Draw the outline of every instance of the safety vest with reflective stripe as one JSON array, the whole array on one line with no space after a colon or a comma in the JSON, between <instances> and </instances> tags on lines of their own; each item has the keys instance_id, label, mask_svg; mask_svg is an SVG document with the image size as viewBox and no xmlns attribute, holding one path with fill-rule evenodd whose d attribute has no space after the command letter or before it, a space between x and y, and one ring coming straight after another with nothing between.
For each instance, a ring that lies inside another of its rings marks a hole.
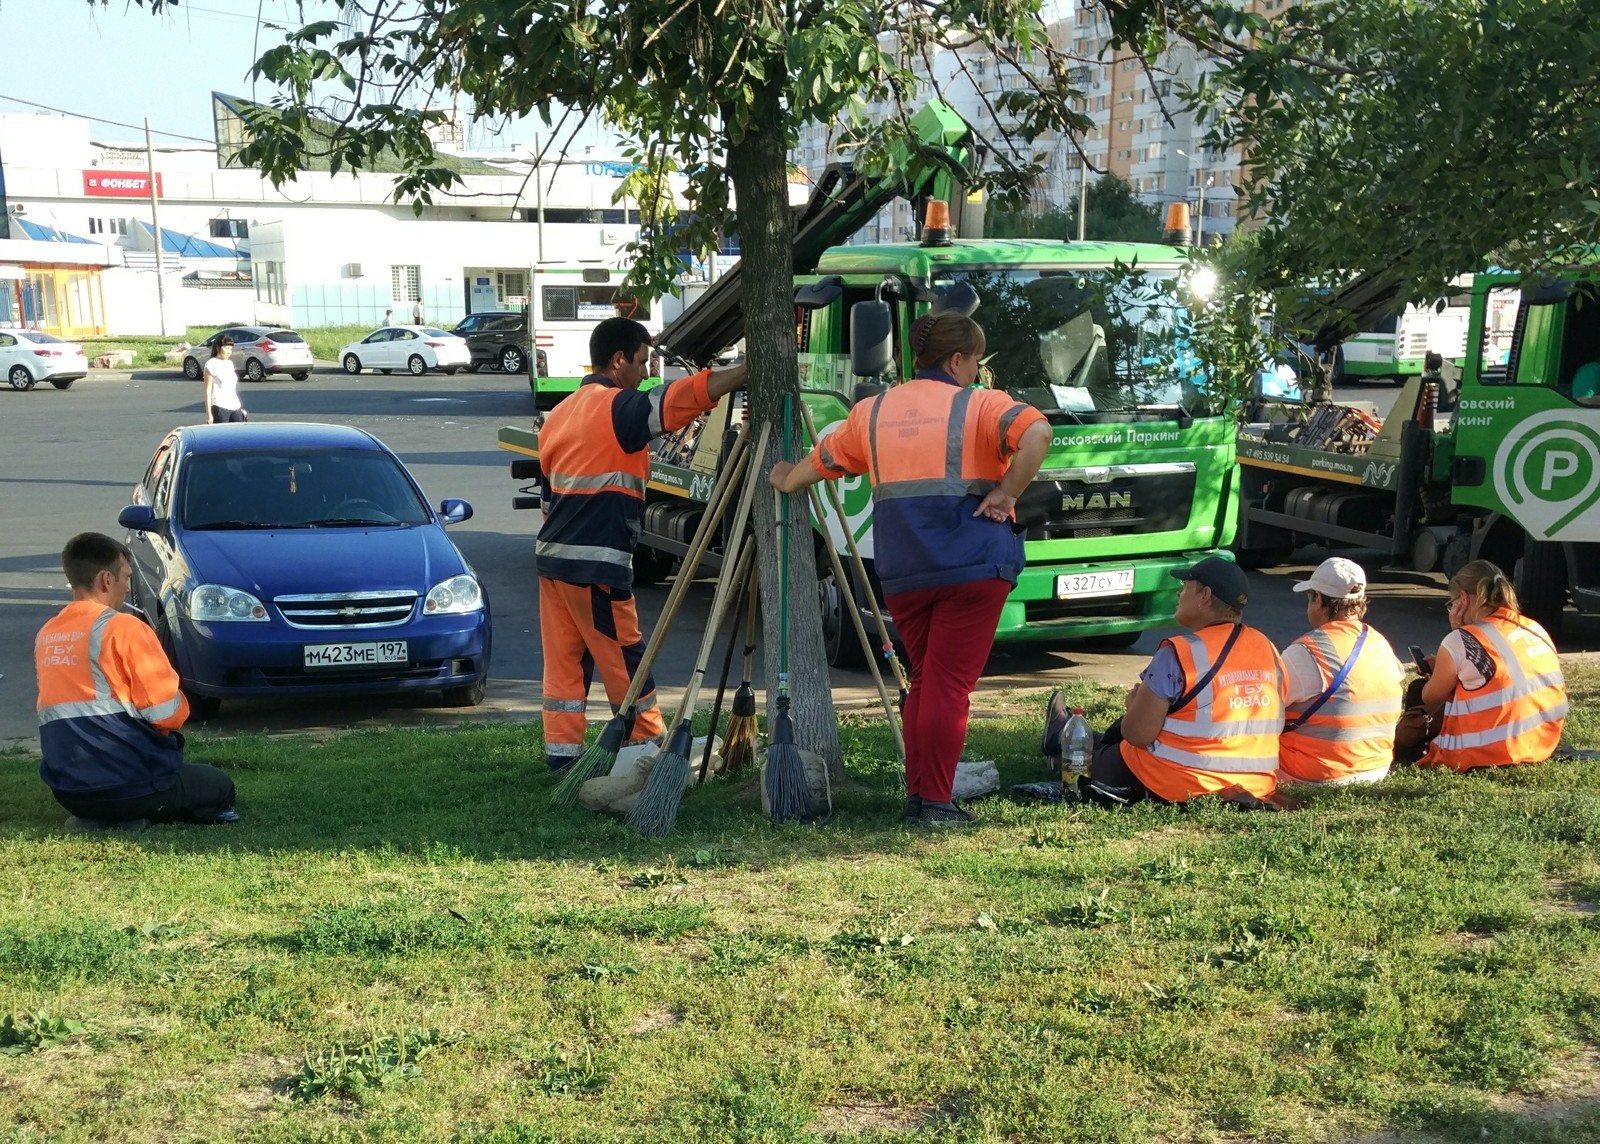
<instances>
[{"instance_id":1,"label":"safety vest with reflective stripe","mask_svg":"<svg viewBox=\"0 0 1600 1144\"><path fill-rule=\"evenodd\" d=\"M966 387L939 371L928 371L853 407L845 423L822 436L812 454L810 463L826 477L870 473L873 504L873 551L876 569L886 595L990 579L1016 582L1025 561L1022 538L1008 524L973 516L978 504L1003 477L1025 429L1045 418L1041 412L999 391Z\"/></svg>"},{"instance_id":2,"label":"safety vest with reflective stripe","mask_svg":"<svg viewBox=\"0 0 1600 1144\"><path fill-rule=\"evenodd\" d=\"M98 793L110 798L133 798L155 793L170 786L182 760L182 738L170 733L183 725L189 710L177 677L153 631L139 618L88 600L71 604L41 628L35 644L41 753L40 778L54 790L73 793Z\"/></svg>"},{"instance_id":3,"label":"safety vest with reflective stripe","mask_svg":"<svg viewBox=\"0 0 1600 1144\"><path fill-rule=\"evenodd\" d=\"M1286 775L1308 782L1328 782L1389 766L1393 762L1395 729L1403 710L1402 670L1387 640L1378 632L1368 627L1360 655L1336 691L1308 718L1296 728L1293 722L1315 703L1315 698L1289 705L1279 745L1279 766ZM1352 655L1364 624L1357 620L1337 620L1303 635L1294 643L1307 649L1317 666L1324 690Z\"/></svg>"},{"instance_id":4,"label":"safety vest with reflective stripe","mask_svg":"<svg viewBox=\"0 0 1600 1144\"><path fill-rule=\"evenodd\" d=\"M1430 745L1420 764L1462 771L1473 767L1513 765L1546 761L1558 747L1568 704L1563 672L1548 633L1534 621L1502 608L1478 622L1462 627L1463 637L1475 639L1494 664L1483 687L1469 692L1459 682L1444 708L1440 732Z\"/></svg>"},{"instance_id":5,"label":"safety vest with reflective stripe","mask_svg":"<svg viewBox=\"0 0 1600 1144\"><path fill-rule=\"evenodd\" d=\"M548 415L538 437L544 513L535 549L539 576L570 583L632 588L632 556L641 535L644 500L650 462L649 441L664 433L682 428L716 403L708 395L709 370L645 391L621 389L607 378L592 374Z\"/></svg>"},{"instance_id":6,"label":"safety vest with reflective stripe","mask_svg":"<svg viewBox=\"0 0 1600 1144\"><path fill-rule=\"evenodd\" d=\"M1275 792L1279 753L1278 738L1283 725L1287 683L1281 659L1271 641L1253 628L1243 627L1216 676L1187 703L1168 714L1155 740L1146 748L1122 741L1121 754L1130 771L1157 797L1172 802L1237 786L1260 798ZM1168 638L1184 675L1184 694L1211 669L1234 627L1226 621Z\"/></svg>"}]
</instances>

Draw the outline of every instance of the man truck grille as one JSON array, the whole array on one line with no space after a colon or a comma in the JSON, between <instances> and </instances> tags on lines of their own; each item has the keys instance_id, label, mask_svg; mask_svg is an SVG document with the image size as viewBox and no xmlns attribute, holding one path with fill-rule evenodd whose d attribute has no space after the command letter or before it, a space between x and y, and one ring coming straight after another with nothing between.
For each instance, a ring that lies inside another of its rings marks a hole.
<instances>
[{"instance_id":1,"label":"man truck grille","mask_svg":"<svg viewBox=\"0 0 1600 1144\"><path fill-rule=\"evenodd\" d=\"M1018 510L1031 523L1043 518L1025 533L1028 540L1096 538L1180 530L1189 526L1196 483L1195 466L1190 462L1157 463L1080 467L1042 471L1025 493Z\"/></svg>"}]
</instances>

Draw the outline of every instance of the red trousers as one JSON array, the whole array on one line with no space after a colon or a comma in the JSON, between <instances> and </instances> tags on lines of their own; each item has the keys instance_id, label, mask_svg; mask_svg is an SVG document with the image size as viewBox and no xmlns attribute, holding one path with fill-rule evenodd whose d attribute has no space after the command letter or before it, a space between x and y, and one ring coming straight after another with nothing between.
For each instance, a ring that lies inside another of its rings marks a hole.
<instances>
[{"instance_id":1,"label":"red trousers","mask_svg":"<svg viewBox=\"0 0 1600 1144\"><path fill-rule=\"evenodd\" d=\"M907 794L931 802L950 802L957 761L963 748L972 691L980 677L992 647L1002 607L1013 586L1004 580L986 580L919 590L887 596L885 602L911 659L912 677L904 711Z\"/></svg>"},{"instance_id":2,"label":"red trousers","mask_svg":"<svg viewBox=\"0 0 1600 1144\"><path fill-rule=\"evenodd\" d=\"M582 754L587 726L586 711L588 694L597 668L614 713L618 710L644 651L634 596L630 591L603 586L575 584L539 577L540 629L543 660L542 715L547 765L562 769ZM646 678L637 702L638 714L628 738L629 743L658 737L665 731L653 680Z\"/></svg>"}]
</instances>

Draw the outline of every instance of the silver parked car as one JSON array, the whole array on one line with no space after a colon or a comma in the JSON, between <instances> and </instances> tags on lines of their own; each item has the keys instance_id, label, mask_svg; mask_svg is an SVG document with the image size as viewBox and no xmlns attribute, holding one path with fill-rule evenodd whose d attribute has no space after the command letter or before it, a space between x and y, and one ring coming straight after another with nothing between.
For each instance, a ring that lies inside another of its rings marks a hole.
<instances>
[{"instance_id":1,"label":"silver parked car","mask_svg":"<svg viewBox=\"0 0 1600 1144\"><path fill-rule=\"evenodd\" d=\"M260 381L271 373L287 373L296 380L304 380L311 372L313 364L311 349L300 334L280 327L236 326L221 329L187 352L182 362L184 375L193 381L201 378L205 362L211 355L213 345L223 336L232 337L234 346L232 360L239 374L249 381Z\"/></svg>"}]
</instances>

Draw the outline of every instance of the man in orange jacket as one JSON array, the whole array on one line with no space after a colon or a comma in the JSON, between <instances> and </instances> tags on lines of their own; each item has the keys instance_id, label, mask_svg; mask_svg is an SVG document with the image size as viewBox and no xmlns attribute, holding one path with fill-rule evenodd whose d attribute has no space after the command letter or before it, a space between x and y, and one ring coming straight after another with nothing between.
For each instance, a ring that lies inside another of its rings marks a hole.
<instances>
[{"instance_id":1,"label":"man in orange jacket","mask_svg":"<svg viewBox=\"0 0 1600 1144\"><path fill-rule=\"evenodd\" d=\"M1090 764L1091 796L1097 788L1114 792L1113 801L1137 801L1148 796L1174 803L1214 792L1240 801L1269 799L1276 791L1280 733L1284 723L1286 680L1282 661L1268 637L1241 622L1248 595L1248 578L1235 564L1216 556L1170 574L1183 581L1174 619L1188 631L1166 638L1128 695L1125 715L1108 729Z\"/></svg>"},{"instance_id":2,"label":"man in orange jacket","mask_svg":"<svg viewBox=\"0 0 1600 1144\"><path fill-rule=\"evenodd\" d=\"M542 719L548 767L562 771L583 753L588 693L597 670L613 707L619 704L642 657L643 645L632 588L632 556L640 537L650 458L648 445L655 437L682 428L745 382L746 367L700 372L642 393L638 389L650 369L652 348L649 330L631 319L619 317L600 321L590 337L590 355L595 371L550 413L538 435L545 510L536 545L543 672ZM657 738L665 730L652 681L644 682L629 743Z\"/></svg>"},{"instance_id":3,"label":"man in orange jacket","mask_svg":"<svg viewBox=\"0 0 1600 1144\"><path fill-rule=\"evenodd\" d=\"M132 580L128 548L106 535L85 532L69 540L61 556L74 601L43 626L35 643L41 754L40 775L62 807L76 817L69 825L84 828L183 821L214 823L237 821L234 783L216 767L185 763L180 729L188 715L188 705L179 688L179 679L153 631L140 619L121 610Z\"/></svg>"}]
</instances>

